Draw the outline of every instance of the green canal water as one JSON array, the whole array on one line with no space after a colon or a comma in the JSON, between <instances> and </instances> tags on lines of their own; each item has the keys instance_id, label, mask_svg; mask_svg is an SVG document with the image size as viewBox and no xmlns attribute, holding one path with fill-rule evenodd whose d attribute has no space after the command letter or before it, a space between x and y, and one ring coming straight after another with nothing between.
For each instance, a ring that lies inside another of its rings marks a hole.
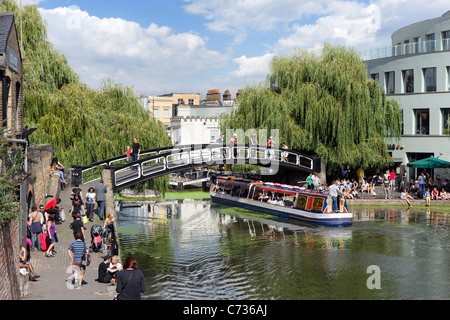
<instances>
[{"instance_id":1,"label":"green canal water","mask_svg":"<svg viewBox=\"0 0 450 320\"><path fill-rule=\"evenodd\" d=\"M154 203L121 203L118 224L122 257L130 255L137 259L140 268L145 274L147 290L142 299L211 299L232 300L249 299L268 300L341 299L450 299L450 238L449 234L450 214L425 209L351 208L357 218L352 227L322 227L294 224L250 211L214 204L208 199L182 199L161 201Z\"/></svg>"}]
</instances>

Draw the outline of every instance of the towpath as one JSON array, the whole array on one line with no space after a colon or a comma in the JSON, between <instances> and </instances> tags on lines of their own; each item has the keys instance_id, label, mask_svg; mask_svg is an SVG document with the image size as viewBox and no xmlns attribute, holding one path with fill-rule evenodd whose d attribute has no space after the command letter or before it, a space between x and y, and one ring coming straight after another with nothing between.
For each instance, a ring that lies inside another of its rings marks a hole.
<instances>
[{"instance_id":1,"label":"towpath","mask_svg":"<svg viewBox=\"0 0 450 320\"><path fill-rule=\"evenodd\" d=\"M66 281L71 275L67 270L70 265L70 259L67 252L69 246L74 240L73 233L69 226L73 220L69 214L71 207L70 193L73 188L69 184L64 191L60 192L61 201L60 206L65 209L66 217L66 221L56 226L56 230L59 242L55 246L57 253L55 257L45 257L44 252L37 250L31 252L31 262L36 273L41 276L35 281L29 281L29 290L30 294L21 300L111 300L115 295L115 286L108 284L102 284L95 281L98 276L98 265L102 262L103 256L107 253L91 253L91 263L87 268L84 277L85 284L79 289L75 289ZM94 215L94 221L85 224L86 243L89 247L91 243L90 229L95 224L99 225L103 227L103 223L95 213ZM80 186L84 196L89 187L94 187L99 183L97 181Z\"/></svg>"}]
</instances>

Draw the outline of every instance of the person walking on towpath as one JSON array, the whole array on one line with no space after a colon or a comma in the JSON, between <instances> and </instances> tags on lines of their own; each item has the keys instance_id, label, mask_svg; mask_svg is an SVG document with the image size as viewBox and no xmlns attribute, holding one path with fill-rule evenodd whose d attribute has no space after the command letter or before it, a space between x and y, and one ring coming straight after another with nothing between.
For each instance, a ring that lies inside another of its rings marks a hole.
<instances>
[{"instance_id":1,"label":"person walking on towpath","mask_svg":"<svg viewBox=\"0 0 450 320\"><path fill-rule=\"evenodd\" d=\"M107 188L104 184L104 181L101 179L99 184L95 187L96 200L98 205L97 209L97 213L101 221L104 219L104 215L106 198Z\"/></svg>"},{"instance_id":2,"label":"person walking on towpath","mask_svg":"<svg viewBox=\"0 0 450 320\"><path fill-rule=\"evenodd\" d=\"M72 271L75 275L75 279L74 288L76 289L80 289L83 283L83 279L86 267L82 265L82 260L84 252L88 253L88 248L84 241L82 241L82 234L78 232L74 235L76 240L69 245L68 249L68 253L70 261L72 267Z\"/></svg>"}]
</instances>

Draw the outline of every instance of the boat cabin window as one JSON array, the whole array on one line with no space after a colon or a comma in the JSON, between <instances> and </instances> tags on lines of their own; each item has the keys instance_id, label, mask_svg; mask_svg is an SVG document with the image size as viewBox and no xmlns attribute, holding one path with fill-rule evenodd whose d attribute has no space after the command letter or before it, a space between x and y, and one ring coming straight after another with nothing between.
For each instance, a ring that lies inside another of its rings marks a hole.
<instances>
[{"instance_id":1,"label":"boat cabin window","mask_svg":"<svg viewBox=\"0 0 450 320\"><path fill-rule=\"evenodd\" d=\"M218 187L217 191L223 194L230 194L232 189L232 186L224 183L220 183L219 181L218 186Z\"/></svg>"},{"instance_id":2,"label":"boat cabin window","mask_svg":"<svg viewBox=\"0 0 450 320\"><path fill-rule=\"evenodd\" d=\"M257 189L256 189L253 195L253 200L257 200L261 201L266 202L269 200L269 196L268 194L265 190Z\"/></svg>"},{"instance_id":3,"label":"boat cabin window","mask_svg":"<svg viewBox=\"0 0 450 320\"><path fill-rule=\"evenodd\" d=\"M252 200L256 200L284 206L292 207L295 199L294 195L291 195L280 192L265 190L260 189L256 188L255 193L254 191Z\"/></svg>"}]
</instances>

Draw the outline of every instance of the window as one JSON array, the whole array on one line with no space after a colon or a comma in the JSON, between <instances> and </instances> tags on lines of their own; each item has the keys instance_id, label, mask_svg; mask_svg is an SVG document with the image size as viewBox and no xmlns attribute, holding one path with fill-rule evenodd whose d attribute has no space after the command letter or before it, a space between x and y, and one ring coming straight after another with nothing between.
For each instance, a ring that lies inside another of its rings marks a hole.
<instances>
[{"instance_id":1,"label":"window","mask_svg":"<svg viewBox=\"0 0 450 320\"><path fill-rule=\"evenodd\" d=\"M445 134L450 134L450 108L443 108L445 109L441 109L442 119L442 133Z\"/></svg>"},{"instance_id":2,"label":"window","mask_svg":"<svg viewBox=\"0 0 450 320\"><path fill-rule=\"evenodd\" d=\"M387 94L391 94L395 93L395 72L391 71L393 72L387 72L385 73L386 91Z\"/></svg>"},{"instance_id":3,"label":"window","mask_svg":"<svg viewBox=\"0 0 450 320\"><path fill-rule=\"evenodd\" d=\"M375 74L371 74L370 77L371 79L377 81L379 84L379 73L373 73Z\"/></svg>"},{"instance_id":4,"label":"window","mask_svg":"<svg viewBox=\"0 0 450 320\"><path fill-rule=\"evenodd\" d=\"M413 53L420 53L420 47L419 43L420 41L420 37L417 37L413 39Z\"/></svg>"},{"instance_id":5,"label":"window","mask_svg":"<svg viewBox=\"0 0 450 320\"><path fill-rule=\"evenodd\" d=\"M448 31L446 31L442 32L442 49L445 50L450 50L450 30Z\"/></svg>"},{"instance_id":6,"label":"window","mask_svg":"<svg viewBox=\"0 0 450 320\"><path fill-rule=\"evenodd\" d=\"M426 52L431 52L435 51L435 34L428 34L427 36L426 34L425 51Z\"/></svg>"},{"instance_id":7,"label":"window","mask_svg":"<svg viewBox=\"0 0 450 320\"><path fill-rule=\"evenodd\" d=\"M184 105L184 99L180 98L178 100L178 105Z\"/></svg>"},{"instance_id":8,"label":"window","mask_svg":"<svg viewBox=\"0 0 450 320\"><path fill-rule=\"evenodd\" d=\"M413 93L414 91L414 70L412 69L408 69L410 70L404 70L402 71L403 79L404 93Z\"/></svg>"},{"instance_id":9,"label":"window","mask_svg":"<svg viewBox=\"0 0 450 320\"><path fill-rule=\"evenodd\" d=\"M416 129L416 134L419 135L429 135L429 109L418 109L414 110L415 115Z\"/></svg>"},{"instance_id":10,"label":"window","mask_svg":"<svg viewBox=\"0 0 450 320\"><path fill-rule=\"evenodd\" d=\"M210 142L212 143L216 143L219 138L219 130L215 129L211 129L210 132Z\"/></svg>"},{"instance_id":11,"label":"window","mask_svg":"<svg viewBox=\"0 0 450 320\"><path fill-rule=\"evenodd\" d=\"M9 77L7 77L6 87L6 91L9 92L6 98L6 104L5 108L2 109L2 121L1 125L4 127L7 127L8 125L8 113L9 101L8 103L10 92L10 83L11 81Z\"/></svg>"},{"instance_id":12,"label":"window","mask_svg":"<svg viewBox=\"0 0 450 320\"><path fill-rule=\"evenodd\" d=\"M165 119L169 118L169 109L164 109L164 118L167 118Z\"/></svg>"},{"instance_id":13,"label":"window","mask_svg":"<svg viewBox=\"0 0 450 320\"><path fill-rule=\"evenodd\" d=\"M436 69L435 67L433 68L425 68L423 69L424 85L424 91L427 92L435 92L436 90Z\"/></svg>"},{"instance_id":14,"label":"window","mask_svg":"<svg viewBox=\"0 0 450 320\"><path fill-rule=\"evenodd\" d=\"M189 105L194 105L194 99L189 99L188 102Z\"/></svg>"},{"instance_id":15,"label":"window","mask_svg":"<svg viewBox=\"0 0 450 320\"><path fill-rule=\"evenodd\" d=\"M154 118L159 118L159 109L155 108L154 107L153 112Z\"/></svg>"},{"instance_id":16,"label":"window","mask_svg":"<svg viewBox=\"0 0 450 320\"><path fill-rule=\"evenodd\" d=\"M448 65L447 68L447 90L450 91L450 68Z\"/></svg>"},{"instance_id":17,"label":"window","mask_svg":"<svg viewBox=\"0 0 450 320\"><path fill-rule=\"evenodd\" d=\"M405 40L404 43L403 48L404 46L404 54L409 54L411 50L409 40Z\"/></svg>"}]
</instances>

